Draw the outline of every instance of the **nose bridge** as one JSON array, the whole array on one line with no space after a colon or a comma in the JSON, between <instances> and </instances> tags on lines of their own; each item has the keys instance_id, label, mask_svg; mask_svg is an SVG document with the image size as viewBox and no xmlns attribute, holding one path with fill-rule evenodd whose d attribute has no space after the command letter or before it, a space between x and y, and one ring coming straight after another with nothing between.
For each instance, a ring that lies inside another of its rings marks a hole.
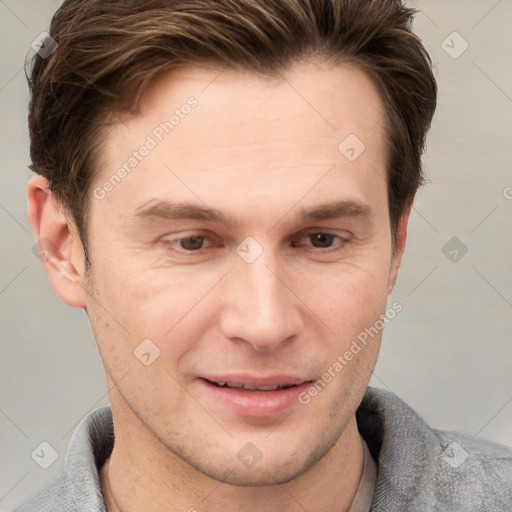
<instances>
[{"instance_id":1,"label":"nose bridge","mask_svg":"<svg viewBox=\"0 0 512 512\"><path fill-rule=\"evenodd\" d=\"M240 339L249 343L258 350L270 350L297 333L300 326L300 317L292 294L283 283L284 278L279 276L279 267L275 258L266 254L249 263L240 257L236 263L231 276L230 283L226 290L225 306L222 312L221 328L226 336L232 339Z\"/></svg>"},{"instance_id":2,"label":"nose bridge","mask_svg":"<svg viewBox=\"0 0 512 512\"><path fill-rule=\"evenodd\" d=\"M242 272L245 276L241 278L246 280L247 291L249 300L252 306L252 309L255 314L254 320L262 322L272 319L273 316L280 314L280 309L284 310L286 307L286 301L290 299L286 295L282 282L276 277L275 270L273 271L269 261L260 261L247 266Z\"/></svg>"}]
</instances>

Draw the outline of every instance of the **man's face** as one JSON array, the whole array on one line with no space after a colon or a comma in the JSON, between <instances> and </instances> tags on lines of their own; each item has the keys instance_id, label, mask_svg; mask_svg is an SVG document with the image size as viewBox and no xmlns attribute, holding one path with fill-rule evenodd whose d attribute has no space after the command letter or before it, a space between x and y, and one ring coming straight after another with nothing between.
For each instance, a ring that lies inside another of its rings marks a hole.
<instances>
[{"instance_id":1,"label":"man's face","mask_svg":"<svg viewBox=\"0 0 512 512\"><path fill-rule=\"evenodd\" d=\"M147 436L207 475L235 484L258 485L285 481L304 472L332 448L353 417L367 385L377 357L380 333L338 371L332 369L364 329L373 326L385 310L393 256L388 211L382 103L368 76L354 67L302 64L274 79L226 70L188 67L161 75L143 97L140 112L105 130L103 171L93 185L89 226L91 268L87 284L95 297L87 296L87 310L107 373L115 385L110 394L115 415L140 419L115 429L135 428ZM137 163L110 186L105 184L133 155L138 150ZM179 119L168 133L160 126L177 110ZM315 394L308 391L318 379L326 384ZM204 212L209 209L223 215L221 220ZM239 387L226 387L218 382L229 382ZM331 368L331 379L322 376ZM292 387L271 390L275 385Z\"/></svg>"}]
</instances>

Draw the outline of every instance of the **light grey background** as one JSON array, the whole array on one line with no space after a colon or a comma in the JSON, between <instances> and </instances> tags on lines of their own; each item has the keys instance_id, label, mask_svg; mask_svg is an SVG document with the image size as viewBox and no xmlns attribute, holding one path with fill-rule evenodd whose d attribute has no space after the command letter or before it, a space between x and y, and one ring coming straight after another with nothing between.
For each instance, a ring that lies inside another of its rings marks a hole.
<instances>
[{"instance_id":1,"label":"light grey background","mask_svg":"<svg viewBox=\"0 0 512 512\"><path fill-rule=\"evenodd\" d=\"M433 57L440 89L439 106L430 137L425 162L431 184L418 195L410 223L408 245L398 282L389 303L398 300L405 308L385 330L380 358L371 384L393 390L435 426L461 430L512 446L512 201L504 196L512 197L512 111L512 0L419 0L411 4L421 10L414 26ZM28 93L23 70L24 58L33 39L47 28L58 1L26 1L0 0L1 54L0 95L1 112L0 153L0 219L3 260L0 269L1 381L0 414L0 511L8 511L51 480L62 469L67 445L75 425L90 410L108 402L100 360L84 312L67 307L54 295L40 261L31 253L34 242L26 217L25 185L30 177L26 120ZM41 469L30 455L45 440L58 451L58 459L47 469ZM454 264L441 250L455 236L468 248L467 254ZM455 31L470 45L457 59L465 44Z\"/></svg>"}]
</instances>

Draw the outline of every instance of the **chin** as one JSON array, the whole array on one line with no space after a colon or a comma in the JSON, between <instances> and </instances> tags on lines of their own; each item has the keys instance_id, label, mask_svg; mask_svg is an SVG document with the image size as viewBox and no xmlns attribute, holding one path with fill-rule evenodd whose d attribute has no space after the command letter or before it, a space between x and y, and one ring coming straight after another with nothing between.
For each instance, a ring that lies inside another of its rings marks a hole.
<instances>
[{"instance_id":1,"label":"chin","mask_svg":"<svg viewBox=\"0 0 512 512\"><path fill-rule=\"evenodd\" d=\"M287 464L282 467L275 467L274 463L270 468L265 466L249 468L239 467L235 468L213 467L210 465L206 467L197 466L196 469L208 477L219 482L233 486L244 487L262 487L285 484L295 479L304 473L309 467L297 467L296 461L293 468Z\"/></svg>"},{"instance_id":2,"label":"chin","mask_svg":"<svg viewBox=\"0 0 512 512\"><path fill-rule=\"evenodd\" d=\"M308 446L308 453L304 444L299 450L291 447L287 450L282 446L278 454L274 448L268 447L265 453L259 453L259 459L251 466L244 464L243 460L245 453L257 454L254 444L244 452L240 451L217 457L212 453L212 459L204 459L198 460L194 457L187 457L178 454L182 460L204 475L212 479L225 484L241 487L260 487L285 484L299 477L306 472L320 460L329 450L333 446L324 444L319 446Z\"/></svg>"}]
</instances>

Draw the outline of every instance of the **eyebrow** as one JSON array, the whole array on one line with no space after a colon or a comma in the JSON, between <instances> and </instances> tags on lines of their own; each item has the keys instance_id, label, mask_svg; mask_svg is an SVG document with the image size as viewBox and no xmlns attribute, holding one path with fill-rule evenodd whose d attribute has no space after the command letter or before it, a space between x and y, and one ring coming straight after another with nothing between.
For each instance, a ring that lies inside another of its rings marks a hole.
<instances>
[{"instance_id":1,"label":"eyebrow","mask_svg":"<svg viewBox=\"0 0 512 512\"><path fill-rule=\"evenodd\" d=\"M136 221L146 221L160 218L168 220L199 220L220 223L230 227L236 227L238 223L232 216L224 213L217 209L186 202L173 202L162 200L157 201L150 201L136 209L134 217Z\"/></svg>"},{"instance_id":2,"label":"eyebrow","mask_svg":"<svg viewBox=\"0 0 512 512\"><path fill-rule=\"evenodd\" d=\"M370 206L363 202L352 200L342 200L318 206L310 210L300 210L297 215L297 219L301 220L302 222L319 221L344 217L351 217L369 219L373 216L373 211Z\"/></svg>"},{"instance_id":3,"label":"eyebrow","mask_svg":"<svg viewBox=\"0 0 512 512\"><path fill-rule=\"evenodd\" d=\"M146 222L154 219L177 220L197 220L223 224L229 228L235 228L239 226L239 222L231 215L223 212L218 209L187 202L172 202L164 200L149 201L135 210L134 219L141 222ZM373 211L370 206L365 203L354 200L341 200L320 205L308 210L300 209L295 216L296 222L301 223L326 220L346 217L359 218L366 220L373 218Z\"/></svg>"}]
</instances>

